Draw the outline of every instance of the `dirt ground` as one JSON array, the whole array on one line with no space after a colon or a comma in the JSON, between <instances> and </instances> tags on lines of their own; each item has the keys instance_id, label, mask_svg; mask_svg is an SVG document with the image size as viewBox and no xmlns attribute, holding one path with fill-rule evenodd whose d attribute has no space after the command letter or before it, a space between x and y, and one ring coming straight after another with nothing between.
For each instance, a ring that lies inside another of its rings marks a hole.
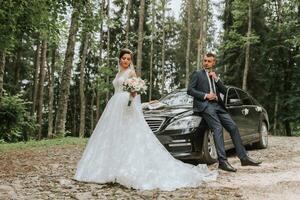
<instances>
[{"instance_id":1,"label":"dirt ground","mask_svg":"<svg viewBox=\"0 0 300 200\"><path fill-rule=\"evenodd\" d=\"M277 199L300 199L300 137L269 137L269 148L262 150L249 150L250 157L261 159L264 163L259 167L242 167L235 155L229 157L229 162L239 170L235 173L220 171L217 181L204 184L197 188L185 188L170 192L163 192L158 190L146 191L140 191L132 189L128 189L118 184L94 184L80 183L72 180L75 170L76 164L80 157L84 147L83 145L54 146L47 149L15 150L0 153L0 200L17 199L35 200L36 199L76 199L80 200L103 199L192 199L254 199L258 200ZM212 165L208 167L213 170L217 170L217 165Z\"/></svg>"}]
</instances>

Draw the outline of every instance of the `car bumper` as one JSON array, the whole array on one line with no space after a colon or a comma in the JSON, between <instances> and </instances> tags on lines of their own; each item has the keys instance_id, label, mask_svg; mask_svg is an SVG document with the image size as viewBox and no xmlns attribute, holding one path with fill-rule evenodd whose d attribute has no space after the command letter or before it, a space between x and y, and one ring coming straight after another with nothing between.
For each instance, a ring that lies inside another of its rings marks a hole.
<instances>
[{"instance_id":1,"label":"car bumper","mask_svg":"<svg viewBox=\"0 0 300 200\"><path fill-rule=\"evenodd\" d=\"M156 135L159 140L165 147L175 158L182 159L193 159L198 156L196 155L201 153L199 152L195 152L194 144L193 143L193 139L196 133L195 130L191 130L193 131L189 131L189 133L182 134L182 131L170 131L160 132L160 134Z\"/></svg>"}]
</instances>

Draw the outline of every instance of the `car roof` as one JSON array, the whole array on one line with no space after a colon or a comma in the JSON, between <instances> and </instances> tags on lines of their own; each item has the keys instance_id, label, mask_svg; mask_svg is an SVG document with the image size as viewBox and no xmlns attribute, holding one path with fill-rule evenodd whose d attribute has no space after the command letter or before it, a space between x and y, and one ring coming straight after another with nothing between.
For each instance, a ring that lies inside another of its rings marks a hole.
<instances>
[{"instance_id":1,"label":"car roof","mask_svg":"<svg viewBox=\"0 0 300 200\"><path fill-rule=\"evenodd\" d=\"M225 86L229 88L227 89L232 88L237 89L242 91L249 95L253 100L254 98L255 103L259 104L257 100L250 94L246 91L238 87L230 85L227 85ZM178 88L180 89L176 89L169 94L173 93L182 92L187 92L187 88Z\"/></svg>"},{"instance_id":2,"label":"car roof","mask_svg":"<svg viewBox=\"0 0 300 200\"><path fill-rule=\"evenodd\" d=\"M186 92L187 90L187 88L178 88L180 89L176 89L170 93L177 92ZM245 91L238 87L230 85L226 85L226 87L231 88L233 88L241 90L247 93L249 93Z\"/></svg>"}]
</instances>

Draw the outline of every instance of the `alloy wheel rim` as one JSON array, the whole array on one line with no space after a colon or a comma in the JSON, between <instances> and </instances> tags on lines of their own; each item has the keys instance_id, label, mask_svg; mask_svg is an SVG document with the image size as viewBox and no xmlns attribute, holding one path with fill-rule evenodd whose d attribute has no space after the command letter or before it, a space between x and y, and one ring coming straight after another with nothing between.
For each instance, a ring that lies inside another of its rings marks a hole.
<instances>
[{"instance_id":1,"label":"alloy wheel rim","mask_svg":"<svg viewBox=\"0 0 300 200\"><path fill-rule=\"evenodd\" d=\"M216 147L215 146L213 136L213 134L210 130L208 137L208 151L211 157L211 158L216 159L217 159Z\"/></svg>"},{"instance_id":2,"label":"alloy wheel rim","mask_svg":"<svg viewBox=\"0 0 300 200\"><path fill-rule=\"evenodd\" d=\"M268 143L268 133L266 125L263 123L261 127L261 135L262 143L265 147Z\"/></svg>"}]
</instances>

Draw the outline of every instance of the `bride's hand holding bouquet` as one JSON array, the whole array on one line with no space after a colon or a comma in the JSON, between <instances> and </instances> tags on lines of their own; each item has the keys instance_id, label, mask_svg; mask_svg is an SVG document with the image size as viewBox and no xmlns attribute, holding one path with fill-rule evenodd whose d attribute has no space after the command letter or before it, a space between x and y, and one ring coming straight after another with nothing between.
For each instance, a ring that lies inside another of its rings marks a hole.
<instances>
[{"instance_id":1,"label":"bride's hand holding bouquet","mask_svg":"<svg viewBox=\"0 0 300 200\"><path fill-rule=\"evenodd\" d=\"M132 101L132 98L136 96L138 94L146 94L147 87L145 81L143 80L139 77L133 77L126 79L123 83L123 90L130 93L130 100L129 98L128 106L130 106Z\"/></svg>"}]
</instances>

